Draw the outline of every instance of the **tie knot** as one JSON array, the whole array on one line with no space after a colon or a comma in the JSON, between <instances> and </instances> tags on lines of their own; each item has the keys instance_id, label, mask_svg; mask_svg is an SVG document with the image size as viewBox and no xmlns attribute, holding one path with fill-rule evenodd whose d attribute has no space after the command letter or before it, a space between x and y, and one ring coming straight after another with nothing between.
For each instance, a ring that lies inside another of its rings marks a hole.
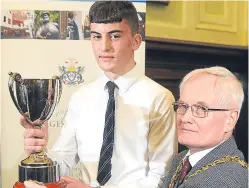
<instances>
[{"instance_id":1,"label":"tie knot","mask_svg":"<svg viewBox=\"0 0 249 188\"><path fill-rule=\"evenodd\" d=\"M185 161L183 165L188 168L191 168L191 165L189 161L189 157L186 157Z\"/></svg>"},{"instance_id":2,"label":"tie knot","mask_svg":"<svg viewBox=\"0 0 249 188\"><path fill-rule=\"evenodd\" d=\"M115 89L116 85L114 82L110 81L108 81L106 85L108 89L109 94L113 94Z\"/></svg>"}]
</instances>

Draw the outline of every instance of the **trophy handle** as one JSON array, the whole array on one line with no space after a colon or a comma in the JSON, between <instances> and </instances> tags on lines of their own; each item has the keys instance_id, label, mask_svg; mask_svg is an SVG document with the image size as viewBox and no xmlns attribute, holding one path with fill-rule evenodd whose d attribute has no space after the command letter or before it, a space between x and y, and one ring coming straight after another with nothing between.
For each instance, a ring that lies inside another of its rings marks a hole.
<instances>
[{"instance_id":1,"label":"trophy handle","mask_svg":"<svg viewBox=\"0 0 249 188\"><path fill-rule=\"evenodd\" d=\"M14 82L16 81L22 83L23 81L20 74L19 73L15 73L9 72L9 77L10 75L9 79L8 86L11 97L16 107L20 113L24 116L25 116L24 112L22 112L21 108L18 104L14 95L13 88Z\"/></svg>"},{"instance_id":2,"label":"trophy handle","mask_svg":"<svg viewBox=\"0 0 249 188\"><path fill-rule=\"evenodd\" d=\"M58 80L58 87L59 95L56 96L58 96L57 103L58 104L60 100L62 92L62 81L61 77L57 76L54 76L53 79Z\"/></svg>"}]
</instances>

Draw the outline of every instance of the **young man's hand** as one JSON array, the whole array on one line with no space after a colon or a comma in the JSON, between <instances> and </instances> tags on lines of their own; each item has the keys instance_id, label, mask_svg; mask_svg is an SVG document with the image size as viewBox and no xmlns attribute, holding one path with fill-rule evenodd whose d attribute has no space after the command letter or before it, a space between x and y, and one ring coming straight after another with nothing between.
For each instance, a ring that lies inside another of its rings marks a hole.
<instances>
[{"instance_id":1,"label":"young man's hand","mask_svg":"<svg viewBox=\"0 0 249 188\"><path fill-rule=\"evenodd\" d=\"M60 178L62 179L61 180L65 181L67 183L66 188L91 188L90 186L74 178L69 177L65 176L64 176Z\"/></svg>"},{"instance_id":2,"label":"young man's hand","mask_svg":"<svg viewBox=\"0 0 249 188\"><path fill-rule=\"evenodd\" d=\"M22 116L20 119L20 124L25 128L24 135L24 149L27 155L28 155L39 152L45 149L48 139L48 124L49 123L45 122L43 128L36 127L32 125ZM38 122L33 122L39 124L40 122L36 121Z\"/></svg>"}]
</instances>

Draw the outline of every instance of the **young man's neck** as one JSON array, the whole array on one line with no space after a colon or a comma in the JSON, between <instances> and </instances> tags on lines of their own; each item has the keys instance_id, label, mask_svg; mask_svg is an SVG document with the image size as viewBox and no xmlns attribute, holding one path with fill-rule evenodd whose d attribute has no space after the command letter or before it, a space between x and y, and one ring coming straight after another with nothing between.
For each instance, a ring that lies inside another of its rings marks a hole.
<instances>
[{"instance_id":1,"label":"young man's neck","mask_svg":"<svg viewBox=\"0 0 249 188\"><path fill-rule=\"evenodd\" d=\"M125 74L135 67L136 63L134 62L130 64L128 64L130 65L126 67L122 70L116 73L114 72L105 72L106 76L111 80L113 80L113 81L117 79L121 76Z\"/></svg>"}]
</instances>

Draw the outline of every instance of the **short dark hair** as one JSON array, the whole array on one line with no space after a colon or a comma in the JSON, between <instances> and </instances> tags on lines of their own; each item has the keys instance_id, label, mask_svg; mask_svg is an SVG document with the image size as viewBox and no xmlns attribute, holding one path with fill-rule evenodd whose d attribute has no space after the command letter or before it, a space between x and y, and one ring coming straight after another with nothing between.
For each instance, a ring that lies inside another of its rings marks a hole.
<instances>
[{"instance_id":1,"label":"short dark hair","mask_svg":"<svg viewBox=\"0 0 249 188\"><path fill-rule=\"evenodd\" d=\"M124 19L126 19L127 20L130 27L132 33L137 33L139 29L138 18L137 11L132 2L126 1L96 1L91 7L89 13L89 17L90 23L111 23L120 22Z\"/></svg>"}]
</instances>

